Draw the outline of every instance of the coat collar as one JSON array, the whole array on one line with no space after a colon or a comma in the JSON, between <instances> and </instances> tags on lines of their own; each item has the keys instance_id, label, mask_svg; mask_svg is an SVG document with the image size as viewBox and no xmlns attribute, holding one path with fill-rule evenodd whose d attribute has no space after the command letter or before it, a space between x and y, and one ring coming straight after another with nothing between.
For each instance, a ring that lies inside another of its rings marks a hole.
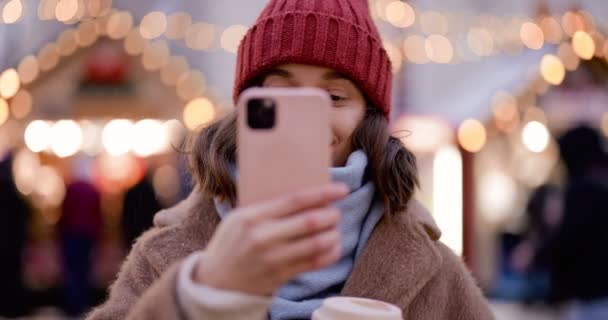
<instances>
[{"instance_id":1,"label":"coat collar","mask_svg":"<svg viewBox=\"0 0 608 320\"><path fill-rule=\"evenodd\" d=\"M341 294L345 296L354 296L376 299L402 306L408 305L412 299L436 273L440 269L442 257L433 242L438 240L441 234L429 212L418 201L412 200L409 205L407 211L391 215L386 213L375 228L361 254L356 261L352 271L343 288ZM155 218L155 224L160 227L180 224L185 234L197 235L188 239L183 239L181 251L185 249L184 257L191 252L205 248L220 220L212 199L205 197L196 189L188 198L172 208L159 212Z\"/></svg>"},{"instance_id":2,"label":"coat collar","mask_svg":"<svg viewBox=\"0 0 608 320\"><path fill-rule=\"evenodd\" d=\"M363 251L357 260L341 294L345 296L352 296L363 297L380 300L402 306L408 305L412 299L436 273L440 268L442 257L433 242L441 235L429 213L418 203L413 202L405 213L394 215L385 214L374 230Z\"/></svg>"}]
</instances>

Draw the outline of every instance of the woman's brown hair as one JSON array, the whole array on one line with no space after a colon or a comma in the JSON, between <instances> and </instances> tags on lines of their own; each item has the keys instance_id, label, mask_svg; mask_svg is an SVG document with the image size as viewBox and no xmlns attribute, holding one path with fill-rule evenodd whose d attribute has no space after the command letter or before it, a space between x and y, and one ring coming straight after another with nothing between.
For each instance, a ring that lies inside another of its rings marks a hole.
<instances>
[{"instance_id":1,"label":"woman's brown hair","mask_svg":"<svg viewBox=\"0 0 608 320\"><path fill-rule=\"evenodd\" d=\"M368 108L367 114L355 130L352 136L352 144L353 150L362 149L368 157L369 161L368 171L376 186L379 195L381 195L388 212L394 213L404 211L418 184L417 168L415 156L404 146L400 140L390 135L387 122L381 112L374 108ZM189 167L194 176L196 182L203 193L229 202L234 206L237 198L236 187L231 176L231 166L236 160L236 112L232 111L224 117L195 133L189 139Z\"/></svg>"}]
</instances>

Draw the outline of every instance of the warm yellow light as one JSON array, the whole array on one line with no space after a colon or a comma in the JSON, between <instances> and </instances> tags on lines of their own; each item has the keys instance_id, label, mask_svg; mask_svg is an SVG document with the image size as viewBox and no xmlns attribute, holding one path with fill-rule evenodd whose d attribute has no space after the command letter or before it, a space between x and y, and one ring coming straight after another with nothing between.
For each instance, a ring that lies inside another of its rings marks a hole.
<instances>
[{"instance_id":1,"label":"warm yellow light","mask_svg":"<svg viewBox=\"0 0 608 320\"><path fill-rule=\"evenodd\" d=\"M167 16L163 12L155 11L149 13L143 17L140 26L140 31L143 38L148 39L154 39L159 37L166 31L167 27Z\"/></svg>"},{"instance_id":2,"label":"warm yellow light","mask_svg":"<svg viewBox=\"0 0 608 320\"><path fill-rule=\"evenodd\" d=\"M523 123L528 123L532 121L536 121L545 124L547 123L547 117L545 112L541 109L537 107L533 106L528 108L525 112L523 121L525 122Z\"/></svg>"},{"instance_id":3,"label":"warm yellow light","mask_svg":"<svg viewBox=\"0 0 608 320\"><path fill-rule=\"evenodd\" d=\"M438 226L442 231L442 241L458 255L462 255L463 247L463 171L462 156L458 149L452 145L448 145L441 148L437 153L433 161L433 214Z\"/></svg>"},{"instance_id":4,"label":"warm yellow light","mask_svg":"<svg viewBox=\"0 0 608 320\"><path fill-rule=\"evenodd\" d=\"M500 91L493 97L492 102L492 107L494 115L494 120L497 127L500 130L507 133L512 132L519 123L519 114L518 109L517 102L514 96L504 91Z\"/></svg>"},{"instance_id":5,"label":"warm yellow light","mask_svg":"<svg viewBox=\"0 0 608 320\"><path fill-rule=\"evenodd\" d=\"M410 62L417 64L421 64L428 63L430 58L426 55L425 46L425 38L417 35L413 35L408 37L404 40L404 45L403 49L406 57Z\"/></svg>"},{"instance_id":6,"label":"warm yellow light","mask_svg":"<svg viewBox=\"0 0 608 320\"><path fill-rule=\"evenodd\" d=\"M445 37L441 35L431 35L426 39L425 43L425 47L426 55L433 61L437 63L447 64L451 62L453 58L454 54L453 46L449 40Z\"/></svg>"},{"instance_id":7,"label":"warm yellow light","mask_svg":"<svg viewBox=\"0 0 608 320\"><path fill-rule=\"evenodd\" d=\"M137 55L142 54L146 45L146 40L142 37L140 32L137 27L132 29L126 37L124 41L124 47L126 52L130 55L136 56Z\"/></svg>"},{"instance_id":8,"label":"warm yellow light","mask_svg":"<svg viewBox=\"0 0 608 320\"><path fill-rule=\"evenodd\" d=\"M388 55L391 62L392 67L392 71L393 73L397 73L401 69L403 60L401 51L394 45L389 41L384 40L386 41L383 41L383 46Z\"/></svg>"},{"instance_id":9,"label":"warm yellow light","mask_svg":"<svg viewBox=\"0 0 608 320\"><path fill-rule=\"evenodd\" d=\"M53 125L50 132L51 136L51 149L58 157L63 158L71 156L77 153L81 147L83 142L83 134L79 125L72 120L60 120Z\"/></svg>"},{"instance_id":10,"label":"warm yellow light","mask_svg":"<svg viewBox=\"0 0 608 320\"><path fill-rule=\"evenodd\" d=\"M119 156L128 153L132 145L132 132L133 124L131 121L123 119L116 119L118 120L113 120L106 124L102 133L102 143L107 152L113 156Z\"/></svg>"},{"instance_id":11,"label":"warm yellow light","mask_svg":"<svg viewBox=\"0 0 608 320\"><path fill-rule=\"evenodd\" d=\"M215 26L207 23L197 23L191 25L186 32L186 45L193 49L199 50L203 50L211 48L213 44L215 37Z\"/></svg>"},{"instance_id":12,"label":"warm yellow light","mask_svg":"<svg viewBox=\"0 0 608 320\"><path fill-rule=\"evenodd\" d=\"M36 182L34 185L34 190L38 197L34 198L39 201L38 205L41 207L56 207L60 206L65 196L66 191L65 182L57 170L50 166L41 166L37 173ZM49 223L56 223L59 216L54 216L48 213L53 211L43 210L43 217L45 217Z\"/></svg>"},{"instance_id":13,"label":"warm yellow light","mask_svg":"<svg viewBox=\"0 0 608 320\"><path fill-rule=\"evenodd\" d=\"M171 86L175 86L180 76L185 73L189 71L189 65L187 60L182 56L175 56L170 58L169 63L161 69L161 81L166 85Z\"/></svg>"},{"instance_id":14,"label":"warm yellow light","mask_svg":"<svg viewBox=\"0 0 608 320\"><path fill-rule=\"evenodd\" d=\"M76 40L77 44L81 47L87 47L93 44L97 40L99 35L97 31L96 24L92 21L83 21L78 27L76 35Z\"/></svg>"},{"instance_id":15,"label":"warm yellow light","mask_svg":"<svg viewBox=\"0 0 608 320\"><path fill-rule=\"evenodd\" d=\"M204 93L206 85L206 80L203 74L200 71L192 70L183 74L178 78L177 87L177 93L180 98L187 101L198 97Z\"/></svg>"},{"instance_id":16,"label":"warm yellow light","mask_svg":"<svg viewBox=\"0 0 608 320\"><path fill-rule=\"evenodd\" d=\"M112 5L112 0L89 0L87 8L89 14L93 17L98 17L103 16L109 13L111 9Z\"/></svg>"},{"instance_id":17,"label":"warm yellow light","mask_svg":"<svg viewBox=\"0 0 608 320\"><path fill-rule=\"evenodd\" d=\"M82 129L83 135L83 140L82 151L86 154L90 156L95 156L101 153L103 150L101 139L103 131L103 126L97 122L87 121L89 120L84 120L79 122Z\"/></svg>"},{"instance_id":18,"label":"warm yellow light","mask_svg":"<svg viewBox=\"0 0 608 320\"><path fill-rule=\"evenodd\" d=\"M420 14L420 23L421 29L424 33L429 34L440 34L444 35L448 33L448 22L446 17L438 12L432 11L428 11Z\"/></svg>"},{"instance_id":19,"label":"warm yellow light","mask_svg":"<svg viewBox=\"0 0 608 320\"><path fill-rule=\"evenodd\" d=\"M192 19L191 15L185 12L177 12L168 16L167 21L167 27L166 34L167 38L172 39L181 39L186 36L186 32L192 23Z\"/></svg>"},{"instance_id":20,"label":"warm yellow light","mask_svg":"<svg viewBox=\"0 0 608 320\"><path fill-rule=\"evenodd\" d=\"M240 25L234 25L229 27L222 33L221 40L221 45L223 49L227 51L232 53L236 53L238 49L240 43L243 38L247 32L248 28L244 26Z\"/></svg>"},{"instance_id":21,"label":"warm yellow light","mask_svg":"<svg viewBox=\"0 0 608 320\"><path fill-rule=\"evenodd\" d=\"M59 2L59 0L42 0L39 5L38 8L38 16L40 20L52 20L56 18L55 12L57 6Z\"/></svg>"},{"instance_id":22,"label":"warm yellow light","mask_svg":"<svg viewBox=\"0 0 608 320\"><path fill-rule=\"evenodd\" d=\"M476 28L472 28L469 32L467 36L467 41L470 48L472 52L479 56L487 56L491 55L494 48L494 41L491 34L488 30L484 29Z\"/></svg>"},{"instance_id":23,"label":"warm yellow light","mask_svg":"<svg viewBox=\"0 0 608 320\"><path fill-rule=\"evenodd\" d=\"M580 59L569 42L564 42L559 46L558 51L558 56L564 64L565 69L569 71L573 71L577 69L580 63Z\"/></svg>"},{"instance_id":24,"label":"warm yellow light","mask_svg":"<svg viewBox=\"0 0 608 320\"><path fill-rule=\"evenodd\" d=\"M532 22L527 22L521 25L520 32L520 37L524 45L529 48L535 50L541 49L544 43L544 35L542 30L539 26Z\"/></svg>"},{"instance_id":25,"label":"warm yellow light","mask_svg":"<svg viewBox=\"0 0 608 320\"><path fill-rule=\"evenodd\" d=\"M550 54L546 54L541 61L540 69L542 77L549 83L553 85L557 85L561 84L565 77L565 70L564 66L559 58L554 55Z\"/></svg>"},{"instance_id":26,"label":"warm yellow light","mask_svg":"<svg viewBox=\"0 0 608 320\"><path fill-rule=\"evenodd\" d=\"M602 131L607 138L608 136L608 113L606 113L602 116L601 125Z\"/></svg>"},{"instance_id":27,"label":"warm yellow light","mask_svg":"<svg viewBox=\"0 0 608 320\"><path fill-rule=\"evenodd\" d=\"M180 147L184 139L187 134L187 129L181 121L174 119L172 119L165 122L162 126L165 137L164 142L165 140L166 144L163 149L166 151L171 151L176 149Z\"/></svg>"},{"instance_id":28,"label":"warm yellow light","mask_svg":"<svg viewBox=\"0 0 608 320\"><path fill-rule=\"evenodd\" d=\"M408 4L402 1L395 1L388 3L385 9L385 14L387 21L397 27L403 28L411 26L415 21L415 13L413 8Z\"/></svg>"},{"instance_id":29,"label":"warm yellow light","mask_svg":"<svg viewBox=\"0 0 608 320\"><path fill-rule=\"evenodd\" d=\"M58 48L60 55L64 56L68 56L72 54L76 51L77 47L76 38L76 31L73 29L68 29L62 33L59 37L57 41Z\"/></svg>"},{"instance_id":30,"label":"warm yellow light","mask_svg":"<svg viewBox=\"0 0 608 320\"><path fill-rule=\"evenodd\" d=\"M79 5L78 0L60 0L57 4L55 11L55 16L57 20L62 22L66 22L72 19L77 16Z\"/></svg>"},{"instance_id":31,"label":"warm yellow light","mask_svg":"<svg viewBox=\"0 0 608 320\"><path fill-rule=\"evenodd\" d=\"M462 148L470 152L477 152L481 150L484 146L486 142L487 138L486 130L483 124L477 120L473 119L466 119L460 126L458 130L458 139L460 144Z\"/></svg>"},{"instance_id":32,"label":"warm yellow light","mask_svg":"<svg viewBox=\"0 0 608 320\"><path fill-rule=\"evenodd\" d=\"M550 43L555 44L559 44L562 40L563 34L562 36L562 31L561 27L556 19L550 16L546 16L541 19L540 23L540 27L544 35L545 40Z\"/></svg>"},{"instance_id":33,"label":"warm yellow light","mask_svg":"<svg viewBox=\"0 0 608 320\"><path fill-rule=\"evenodd\" d=\"M2 18L3 22L7 24L11 24L15 23L20 20L23 15L23 5L21 0L11 0L5 4L2 13Z\"/></svg>"},{"instance_id":34,"label":"warm yellow light","mask_svg":"<svg viewBox=\"0 0 608 320\"><path fill-rule=\"evenodd\" d=\"M54 68L59 62L60 57L59 53L59 49L55 43L49 43L40 50L38 57L39 67L41 71L48 71Z\"/></svg>"},{"instance_id":35,"label":"warm yellow light","mask_svg":"<svg viewBox=\"0 0 608 320\"><path fill-rule=\"evenodd\" d=\"M26 128L24 135L24 139L27 147L33 152L40 152L44 150L49 146L50 142L50 134L51 128L50 124L44 121L40 120L35 120L30 123Z\"/></svg>"},{"instance_id":36,"label":"warm yellow light","mask_svg":"<svg viewBox=\"0 0 608 320\"><path fill-rule=\"evenodd\" d=\"M402 142L408 149L417 154L425 154L434 153L442 147L451 144L454 138L454 134L452 129L448 123L436 117L424 116L413 116L409 115L399 117L395 122L391 121L392 125L391 130ZM405 132L411 132L411 134L405 134Z\"/></svg>"},{"instance_id":37,"label":"warm yellow light","mask_svg":"<svg viewBox=\"0 0 608 320\"><path fill-rule=\"evenodd\" d=\"M18 73L15 69L11 68L12 69L8 69L1 74L0 75L0 97L7 99L11 98L17 93L20 88L21 83L19 77Z\"/></svg>"},{"instance_id":38,"label":"warm yellow light","mask_svg":"<svg viewBox=\"0 0 608 320\"><path fill-rule=\"evenodd\" d=\"M142 58L142 63L145 69L151 71L158 70L165 66L169 61L170 53L168 45L165 40L157 40L145 46Z\"/></svg>"},{"instance_id":39,"label":"warm yellow light","mask_svg":"<svg viewBox=\"0 0 608 320\"><path fill-rule=\"evenodd\" d=\"M373 2L374 5L369 8L374 10L372 10L372 14L374 14L379 18L385 21L387 20L386 15L386 7L387 7L389 3L390 3L396 0L377 0Z\"/></svg>"},{"instance_id":40,"label":"warm yellow light","mask_svg":"<svg viewBox=\"0 0 608 320\"><path fill-rule=\"evenodd\" d=\"M575 53L581 58L586 60L590 60L594 56L595 52L595 44L591 36L587 32L583 31L577 31L574 35L572 39L572 45Z\"/></svg>"},{"instance_id":41,"label":"warm yellow light","mask_svg":"<svg viewBox=\"0 0 608 320\"><path fill-rule=\"evenodd\" d=\"M9 116L9 108L8 104L5 99L0 98L0 126L1 126L8 120Z\"/></svg>"},{"instance_id":42,"label":"warm yellow light","mask_svg":"<svg viewBox=\"0 0 608 320\"><path fill-rule=\"evenodd\" d=\"M24 90L20 90L11 100L10 107L11 112L14 118L19 119L23 119L31 112L33 101L32 97L28 91Z\"/></svg>"},{"instance_id":43,"label":"warm yellow light","mask_svg":"<svg viewBox=\"0 0 608 320\"><path fill-rule=\"evenodd\" d=\"M193 130L202 125L206 124L210 122L214 119L215 115L215 110L212 103L206 98L198 98L189 102L184 109L183 113L184 123L188 129Z\"/></svg>"},{"instance_id":44,"label":"warm yellow light","mask_svg":"<svg viewBox=\"0 0 608 320\"><path fill-rule=\"evenodd\" d=\"M107 33L110 38L115 40L125 38L133 26L133 17L129 12L125 11L120 11L122 12L117 12L111 15L107 23Z\"/></svg>"},{"instance_id":45,"label":"warm yellow light","mask_svg":"<svg viewBox=\"0 0 608 320\"><path fill-rule=\"evenodd\" d=\"M166 143L166 137L163 131L162 123L159 120L146 119L139 121L133 126L132 151L137 155L141 157L147 157L158 153L162 150Z\"/></svg>"},{"instance_id":46,"label":"warm yellow light","mask_svg":"<svg viewBox=\"0 0 608 320\"><path fill-rule=\"evenodd\" d=\"M522 131L522 141L525 147L529 150L535 153L540 153L544 151L548 147L550 139L550 134L548 130L545 125L537 121L532 121L527 123Z\"/></svg>"}]
</instances>

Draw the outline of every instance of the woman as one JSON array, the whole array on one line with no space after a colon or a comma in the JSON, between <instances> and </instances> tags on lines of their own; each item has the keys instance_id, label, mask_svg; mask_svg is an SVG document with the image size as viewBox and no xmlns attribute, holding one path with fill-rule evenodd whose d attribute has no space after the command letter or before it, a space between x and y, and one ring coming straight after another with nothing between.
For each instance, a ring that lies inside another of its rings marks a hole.
<instances>
[{"instance_id":1,"label":"woman","mask_svg":"<svg viewBox=\"0 0 608 320\"><path fill-rule=\"evenodd\" d=\"M111 290L109 300L90 315L90 319L266 319L307 319L326 297L337 295L357 296L383 300L399 306L407 319L492 319L491 314L483 297L459 259L437 240L439 233L429 215L411 199L417 183L415 159L387 130L391 91L391 65L370 16L367 0L272 0L243 40L239 49L234 96L235 100L245 88L253 86L284 87L318 87L327 91L334 102L331 118L332 134L333 184L234 209L236 197L233 167L236 149L234 113L202 130L193 141L191 165L198 187L186 201L156 217L156 226L138 240Z\"/></svg>"}]
</instances>

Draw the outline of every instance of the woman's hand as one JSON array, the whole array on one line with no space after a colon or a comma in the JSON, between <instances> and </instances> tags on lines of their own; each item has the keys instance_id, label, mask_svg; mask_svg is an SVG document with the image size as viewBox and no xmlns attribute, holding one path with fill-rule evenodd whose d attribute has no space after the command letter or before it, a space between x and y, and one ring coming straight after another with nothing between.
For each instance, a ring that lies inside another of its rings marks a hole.
<instances>
[{"instance_id":1,"label":"woman's hand","mask_svg":"<svg viewBox=\"0 0 608 320\"><path fill-rule=\"evenodd\" d=\"M194 281L220 289L237 291L259 295L272 295L281 286L299 273L323 268L336 262L340 255L340 235L337 227L340 220L340 210L331 207L331 203L344 197L348 192L347 187L341 184L332 184L295 193L233 210L219 225L207 247L204 263L200 263L195 270Z\"/></svg>"}]
</instances>

